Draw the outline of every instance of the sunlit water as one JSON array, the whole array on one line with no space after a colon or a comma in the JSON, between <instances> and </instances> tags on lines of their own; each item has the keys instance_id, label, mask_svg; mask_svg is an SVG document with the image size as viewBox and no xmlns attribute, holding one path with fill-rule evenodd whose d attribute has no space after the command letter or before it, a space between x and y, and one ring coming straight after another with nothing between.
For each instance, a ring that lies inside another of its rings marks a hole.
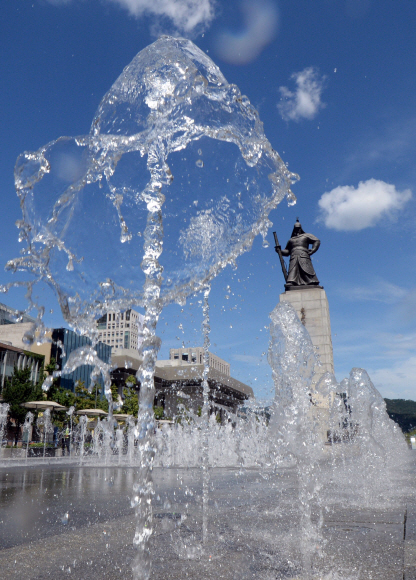
<instances>
[{"instance_id":1,"label":"sunlit water","mask_svg":"<svg viewBox=\"0 0 416 580\"><path fill-rule=\"evenodd\" d=\"M245 417L229 416L230 423L220 426L208 416L209 283L227 265L234 266L239 255L249 250L256 235L265 235L270 224L268 215L286 195L290 203L295 202L289 187L298 177L290 173L265 136L258 114L236 86L228 84L218 67L190 41L164 37L138 54L103 98L87 136L61 138L19 158L15 170L16 187L24 210L19 233L26 246L21 256L8 264L10 269L31 273L27 284L30 308L38 308L37 332L41 340L43 306L34 302L33 288L44 282L53 288L68 326L92 339L92 345L71 353L65 371L87 363L103 376L110 407L109 418L97 424L92 437L83 417L72 434L72 453L67 468L31 469L15 474L17 495L23 498L20 526L8 514L2 524L10 533L10 549L69 530L83 530L68 537L73 565L63 564L62 572L77 577L131 577L135 580L164 577L341 579L377 577L367 553L357 565L333 550L341 541L328 533L328 516L345 517L344 508L401 519L408 494L409 455L404 439L386 415L384 403L365 372L356 368L340 386L332 376L326 374L316 388L323 402L330 445L324 445L323 430L310 402L315 355L309 336L290 305L280 304L272 313L269 359L277 391L269 423L254 405L245 408ZM203 293L205 366L204 383L205 405L200 418L189 413L183 423L156 429L152 408L154 396L153 375L160 343L156 333L158 319L166 303L183 302L194 293ZM96 319L106 312L140 306L144 311L140 404L139 418L122 432L113 428L109 367L98 358L94 348L97 340ZM3 471L6 510L15 504L6 467ZM44 493L56 507L52 517L39 511ZM93 528L90 565L86 549L89 525ZM115 500L121 511L100 520ZM21 573L9 557L4 555L10 573ZM348 541L349 549L358 547L354 533ZM399 567L399 551L389 560ZM76 572L79 559L87 571ZM135 553L127 548L134 537ZM98 564L100 549L103 555L102 567Z\"/></svg>"}]
</instances>

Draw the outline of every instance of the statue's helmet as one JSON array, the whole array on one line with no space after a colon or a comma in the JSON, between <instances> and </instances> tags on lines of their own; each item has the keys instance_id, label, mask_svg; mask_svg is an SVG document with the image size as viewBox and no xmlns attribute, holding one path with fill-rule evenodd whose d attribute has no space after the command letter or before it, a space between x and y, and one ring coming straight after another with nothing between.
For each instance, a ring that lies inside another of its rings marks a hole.
<instances>
[{"instance_id":1,"label":"statue's helmet","mask_svg":"<svg viewBox=\"0 0 416 580\"><path fill-rule=\"evenodd\" d=\"M291 237L292 237L300 233L300 234L304 234L305 233L303 229L302 228L300 221L299 223L299 218L296 218L296 222L295 222Z\"/></svg>"}]
</instances>

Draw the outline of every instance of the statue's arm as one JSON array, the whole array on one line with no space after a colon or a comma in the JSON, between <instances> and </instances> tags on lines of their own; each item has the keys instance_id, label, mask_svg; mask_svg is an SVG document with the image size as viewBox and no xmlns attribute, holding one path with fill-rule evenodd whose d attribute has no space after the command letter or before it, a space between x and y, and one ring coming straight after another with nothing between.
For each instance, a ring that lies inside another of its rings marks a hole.
<instances>
[{"instance_id":1,"label":"statue's arm","mask_svg":"<svg viewBox=\"0 0 416 580\"><path fill-rule=\"evenodd\" d=\"M309 255L311 255L313 254L319 249L320 245L320 241L317 237L310 234L309 233L309 238L308 242L312 244L312 248L308 250Z\"/></svg>"},{"instance_id":2,"label":"statue's arm","mask_svg":"<svg viewBox=\"0 0 416 580\"><path fill-rule=\"evenodd\" d=\"M286 248L281 250L282 255L285 256L290 256L290 242L288 242Z\"/></svg>"}]
</instances>

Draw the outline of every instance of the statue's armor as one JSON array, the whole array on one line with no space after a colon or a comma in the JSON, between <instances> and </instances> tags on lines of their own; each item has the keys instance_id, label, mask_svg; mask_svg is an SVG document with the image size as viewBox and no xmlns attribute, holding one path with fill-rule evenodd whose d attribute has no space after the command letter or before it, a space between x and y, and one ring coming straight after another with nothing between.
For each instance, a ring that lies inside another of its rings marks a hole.
<instances>
[{"instance_id":1,"label":"statue's armor","mask_svg":"<svg viewBox=\"0 0 416 580\"><path fill-rule=\"evenodd\" d=\"M320 285L312 264L308 250L310 243L312 247L311 253L316 252L320 244L320 240L314 235L306 233L302 233L291 237L282 253L283 256L290 256L289 269L287 283L289 285Z\"/></svg>"}]
</instances>

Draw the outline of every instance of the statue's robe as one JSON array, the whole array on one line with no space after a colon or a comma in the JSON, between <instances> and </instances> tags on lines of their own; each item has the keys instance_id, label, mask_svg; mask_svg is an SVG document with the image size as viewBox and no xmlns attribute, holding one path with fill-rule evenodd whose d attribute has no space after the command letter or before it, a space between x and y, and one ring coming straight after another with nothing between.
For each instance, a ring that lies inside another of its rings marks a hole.
<instances>
[{"instance_id":1,"label":"statue's robe","mask_svg":"<svg viewBox=\"0 0 416 580\"><path fill-rule=\"evenodd\" d=\"M282 255L290 257L289 269L287 283L289 285L319 285L319 283L308 252L309 245L312 244L312 253L316 252L320 244L320 240L314 235L306 233L299 234L301 235L291 237L287 244L285 250L282 250Z\"/></svg>"}]
</instances>

